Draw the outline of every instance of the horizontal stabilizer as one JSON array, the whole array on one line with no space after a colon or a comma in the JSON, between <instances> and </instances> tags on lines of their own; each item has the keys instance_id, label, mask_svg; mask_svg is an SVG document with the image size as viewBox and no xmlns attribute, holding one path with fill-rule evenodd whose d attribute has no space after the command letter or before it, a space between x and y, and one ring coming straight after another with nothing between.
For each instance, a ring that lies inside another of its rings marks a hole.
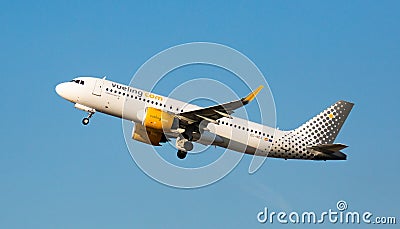
<instances>
[{"instance_id":1,"label":"horizontal stabilizer","mask_svg":"<svg viewBox=\"0 0 400 229\"><path fill-rule=\"evenodd\" d=\"M329 154L336 152L348 147L347 145L341 144L321 144L317 145L309 147L308 148L321 152Z\"/></svg>"}]
</instances>

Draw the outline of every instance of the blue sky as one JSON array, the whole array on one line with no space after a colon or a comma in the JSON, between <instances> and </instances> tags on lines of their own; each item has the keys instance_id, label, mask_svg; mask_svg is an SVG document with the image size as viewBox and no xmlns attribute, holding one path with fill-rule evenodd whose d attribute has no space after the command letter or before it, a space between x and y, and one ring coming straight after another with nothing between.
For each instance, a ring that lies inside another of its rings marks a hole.
<instances>
[{"instance_id":1,"label":"blue sky","mask_svg":"<svg viewBox=\"0 0 400 229\"><path fill-rule=\"evenodd\" d=\"M175 228L234 227L280 227L278 223L262 225L257 222L256 214L265 207L275 210L300 211L313 210L317 212L334 209L338 200L346 200L351 210L368 211L378 216L396 216L400 220L400 187L398 181L400 155L397 145L399 124L398 113L400 60L399 1L302 1L267 1L263 3L235 1L228 4L211 1L192 2L146 3L103 1L7 1L0 5L0 74L4 84L0 93L2 99L0 174L0 228L105 228L168 227ZM56 84L80 75L107 76L111 80L127 84L135 72L149 57L171 46L194 41L206 41L224 44L236 49L248 56L264 74L273 92L277 110L277 124L282 129L295 128L339 99L353 101L355 106L336 141L348 144L348 160L343 162L288 161L269 159L254 176L247 173L251 157L245 156L236 169L226 177L213 185L199 189L183 190L161 185L145 175L132 160L125 145L120 120L97 113L87 128L80 123L84 114L56 95L54 88ZM341 226L326 224L326 228ZM304 228L310 225L296 225Z\"/></svg>"}]
</instances>

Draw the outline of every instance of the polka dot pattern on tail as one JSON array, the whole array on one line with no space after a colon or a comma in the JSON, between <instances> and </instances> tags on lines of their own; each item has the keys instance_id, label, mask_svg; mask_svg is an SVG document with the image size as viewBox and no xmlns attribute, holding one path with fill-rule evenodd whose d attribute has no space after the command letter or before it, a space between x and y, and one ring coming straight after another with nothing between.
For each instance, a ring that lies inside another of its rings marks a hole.
<instances>
[{"instance_id":1,"label":"polka dot pattern on tail","mask_svg":"<svg viewBox=\"0 0 400 229\"><path fill-rule=\"evenodd\" d=\"M275 148L280 148L277 156L300 159L312 159L317 155L315 155L307 149L308 147L323 144L332 144L336 138L339 132L350 112L354 104L346 101L339 101L334 104L295 130L288 131L275 142Z\"/></svg>"}]
</instances>

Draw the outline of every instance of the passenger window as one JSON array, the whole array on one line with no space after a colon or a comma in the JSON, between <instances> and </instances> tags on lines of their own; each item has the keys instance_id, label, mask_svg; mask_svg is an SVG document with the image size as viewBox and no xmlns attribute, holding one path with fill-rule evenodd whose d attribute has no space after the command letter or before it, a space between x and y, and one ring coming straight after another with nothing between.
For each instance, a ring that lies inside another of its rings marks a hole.
<instances>
[{"instance_id":1,"label":"passenger window","mask_svg":"<svg viewBox=\"0 0 400 229\"><path fill-rule=\"evenodd\" d=\"M81 85L84 85L84 81L82 79L80 82Z\"/></svg>"}]
</instances>

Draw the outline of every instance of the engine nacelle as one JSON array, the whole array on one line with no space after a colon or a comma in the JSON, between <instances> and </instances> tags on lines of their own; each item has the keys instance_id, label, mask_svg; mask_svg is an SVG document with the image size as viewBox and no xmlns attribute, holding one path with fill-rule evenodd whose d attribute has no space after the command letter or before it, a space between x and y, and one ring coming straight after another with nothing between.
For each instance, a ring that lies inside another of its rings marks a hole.
<instances>
[{"instance_id":1,"label":"engine nacelle","mask_svg":"<svg viewBox=\"0 0 400 229\"><path fill-rule=\"evenodd\" d=\"M147 129L142 125L138 123L136 123L133 131L132 138L135 140L148 144L156 146L160 146L160 142L166 142L164 141L166 140L163 141L163 133L160 131L152 131Z\"/></svg>"},{"instance_id":2,"label":"engine nacelle","mask_svg":"<svg viewBox=\"0 0 400 229\"><path fill-rule=\"evenodd\" d=\"M175 119L174 115L156 108L150 107L148 107L145 114L144 119L142 123L144 127L149 128L156 130L163 131L168 131L172 129L173 129ZM177 118L175 123L177 123Z\"/></svg>"},{"instance_id":3,"label":"engine nacelle","mask_svg":"<svg viewBox=\"0 0 400 229\"><path fill-rule=\"evenodd\" d=\"M200 134L195 134L194 137L196 140L196 142L205 145L210 145L214 143L223 143L223 139L219 136L215 134L210 132L211 131L202 131L202 133Z\"/></svg>"}]
</instances>

